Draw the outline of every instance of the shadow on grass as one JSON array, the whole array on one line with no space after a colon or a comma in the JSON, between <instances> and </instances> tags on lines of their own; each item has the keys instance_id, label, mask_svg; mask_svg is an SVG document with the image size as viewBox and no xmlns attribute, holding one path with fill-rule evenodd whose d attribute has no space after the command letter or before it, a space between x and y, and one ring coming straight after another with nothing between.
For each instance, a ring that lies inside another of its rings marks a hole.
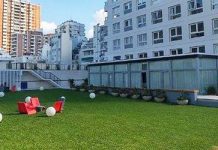
<instances>
[{"instance_id":1,"label":"shadow on grass","mask_svg":"<svg viewBox=\"0 0 218 150\"><path fill-rule=\"evenodd\" d=\"M11 113L3 113L3 115L8 116L14 116L23 115L18 112L13 112Z\"/></svg>"}]
</instances>

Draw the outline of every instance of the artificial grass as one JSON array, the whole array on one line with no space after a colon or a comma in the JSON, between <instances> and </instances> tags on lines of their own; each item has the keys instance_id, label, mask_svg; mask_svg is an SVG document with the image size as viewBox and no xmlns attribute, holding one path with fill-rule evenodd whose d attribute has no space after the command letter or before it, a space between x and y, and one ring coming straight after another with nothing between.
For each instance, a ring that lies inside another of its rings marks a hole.
<instances>
[{"instance_id":1,"label":"artificial grass","mask_svg":"<svg viewBox=\"0 0 218 150\"><path fill-rule=\"evenodd\" d=\"M117 98L106 95L98 95L94 101L90 101L88 93L75 92L68 90L47 90L45 91L32 91L16 93L8 93L4 98L0 98L0 112L2 112L4 118L2 123L0 123L0 149L89 149L121 149L130 150L139 149L154 150L159 149L163 150L168 149L172 150L176 149L181 150L185 149L189 150L210 149L215 146L218 146L218 109L214 108L199 107L193 106L180 106L139 101L129 99ZM64 112L51 118L46 117L42 112L34 116L18 115L16 101L23 100L27 96L38 96L42 104L48 106L52 106L56 99L62 95L67 98Z\"/></svg>"}]
</instances>

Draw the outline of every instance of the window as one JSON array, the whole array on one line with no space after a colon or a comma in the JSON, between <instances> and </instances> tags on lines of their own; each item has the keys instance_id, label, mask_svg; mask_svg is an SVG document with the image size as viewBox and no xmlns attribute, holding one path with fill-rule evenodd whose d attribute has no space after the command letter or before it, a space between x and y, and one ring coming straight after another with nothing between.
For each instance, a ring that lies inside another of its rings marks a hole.
<instances>
[{"instance_id":1,"label":"window","mask_svg":"<svg viewBox=\"0 0 218 150\"><path fill-rule=\"evenodd\" d=\"M125 54L125 59L128 60L129 59L133 59L133 54L127 54L126 56Z\"/></svg>"},{"instance_id":2,"label":"window","mask_svg":"<svg viewBox=\"0 0 218 150\"><path fill-rule=\"evenodd\" d=\"M212 0L212 9L218 9L218 0Z\"/></svg>"},{"instance_id":3,"label":"window","mask_svg":"<svg viewBox=\"0 0 218 150\"><path fill-rule=\"evenodd\" d=\"M120 32L120 23L114 23L113 26L113 33L115 34Z\"/></svg>"},{"instance_id":4,"label":"window","mask_svg":"<svg viewBox=\"0 0 218 150\"><path fill-rule=\"evenodd\" d=\"M156 44L163 43L163 31L161 30L162 31L157 31L153 32L153 44Z\"/></svg>"},{"instance_id":5,"label":"window","mask_svg":"<svg viewBox=\"0 0 218 150\"><path fill-rule=\"evenodd\" d=\"M121 60L121 56L114 56L113 59L114 61L119 60Z\"/></svg>"},{"instance_id":6,"label":"window","mask_svg":"<svg viewBox=\"0 0 218 150\"><path fill-rule=\"evenodd\" d=\"M214 34L218 34L218 17L217 19L213 19L213 32Z\"/></svg>"},{"instance_id":7,"label":"window","mask_svg":"<svg viewBox=\"0 0 218 150\"><path fill-rule=\"evenodd\" d=\"M199 23L194 23L189 25L190 27L190 37L193 38L200 37L204 36L204 23L202 22L197 22Z\"/></svg>"},{"instance_id":8,"label":"window","mask_svg":"<svg viewBox=\"0 0 218 150\"><path fill-rule=\"evenodd\" d=\"M142 46L147 45L147 34L145 33L146 34L141 34L137 36L137 38L138 46Z\"/></svg>"},{"instance_id":9,"label":"window","mask_svg":"<svg viewBox=\"0 0 218 150\"><path fill-rule=\"evenodd\" d=\"M125 49L132 48L133 48L133 36L128 37L124 38L124 47Z\"/></svg>"},{"instance_id":10,"label":"window","mask_svg":"<svg viewBox=\"0 0 218 150\"><path fill-rule=\"evenodd\" d=\"M101 50L103 50L107 51L107 42L101 42L100 46Z\"/></svg>"},{"instance_id":11,"label":"window","mask_svg":"<svg viewBox=\"0 0 218 150\"><path fill-rule=\"evenodd\" d=\"M189 15L191 15L203 12L203 4L202 0L192 0L188 1L188 9Z\"/></svg>"},{"instance_id":12,"label":"window","mask_svg":"<svg viewBox=\"0 0 218 150\"><path fill-rule=\"evenodd\" d=\"M116 18L120 16L120 11L119 13L120 7L121 6L117 6L113 8L113 18Z\"/></svg>"},{"instance_id":13,"label":"window","mask_svg":"<svg viewBox=\"0 0 218 150\"><path fill-rule=\"evenodd\" d=\"M115 50L119 50L120 48L120 39L117 39L113 41L113 49Z\"/></svg>"},{"instance_id":14,"label":"window","mask_svg":"<svg viewBox=\"0 0 218 150\"><path fill-rule=\"evenodd\" d=\"M140 15L142 16L138 16L137 19L137 24L139 28L146 26L146 15Z\"/></svg>"},{"instance_id":15,"label":"window","mask_svg":"<svg viewBox=\"0 0 218 150\"><path fill-rule=\"evenodd\" d=\"M137 2L138 10L142 9L146 7L146 0L137 0Z\"/></svg>"},{"instance_id":16,"label":"window","mask_svg":"<svg viewBox=\"0 0 218 150\"><path fill-rule=\"evenodd\" d=\"M140 58L147 58L147 53L139 53L138 56Z\"/></svg>"},{"instance_id":17,"label":"window","mask_svg":"<svg viewBox=\"0 0 218 150\"><path fill-rule=\"evenodd\" d=\"M181 5L174 5L176 6L169 7L169 19L171 20L181 17Z\"/></svg>"},{"instance_id":18,"label":"window","mask_svg":"<svg viewBox=\"0 0 218 150\"><path fill-rule=\"evenodd\" d=\"M124 4L124 14L127 14L132 12L132 2L131 1Z\"/></svg>"},{"instance_id":19,"label":"window","mask_svg":"<svg viewBox=\"0 0 218 150\"><path fill-rule=\"evenodd\" d=\"M173 27L175 28L171 28L170 31L170 41L173 41L182 40L182 27Z\"/></svg>"},{"instance_id":20,"label":"window","mask_svg":"<svg viewBox=\"0 0 218 150\"><path fill-rule=\"evenodd\" d=\"M218 43L216 44L214 44L214 54L218 54Z\"/></svg>"},{"instance_id":21,"label":"window","mask_svg":"<svg viewBox=\"0 0 218 150\"><path fill-rule=\"evenodd\" d=\"M159 11L152 12L152 23L154 24L161 23L163 21L162 16L162 10L157 10Z\"/></svg>"},{"instance_id":22,"label":"window","mask_svg":"<svg viewBox=\"0 0 218 150\"><path fill-rule=\"evenodd\" d=\"M170 52L171 55L179 55L183 54L183 50L180 48L176 48L178 49L171 49Z\"/></svg>"},{"instance_id":23,"label":"window","mask_svg":"<svg viewBox=\"0 0 218 150\"><path fill-rule=\"evenodd\" d=\"M129 31L133 29L132 24L132 19L127 19L129 20L125 20L124 23L124 31Z\"/></svg>"},{"instance_id":24,"label":"window","mask_svg":"<svg viewBox=\"0 0 218 150\"><path fill-rule=\"evenodd\" d=\"M196 46L189 48L191 49L191 53L205 53L205 46Z\"/></svg>"},{"instance_id":25,"label":"window","mask_svg":"<svg viewBox=\"0 0 218 150\"><path fill-rule=\"evenodd\" d=\"M157 51L153 52L154 57L159 57L164 56L164 51Z\"/></svg>"}]
</instances>

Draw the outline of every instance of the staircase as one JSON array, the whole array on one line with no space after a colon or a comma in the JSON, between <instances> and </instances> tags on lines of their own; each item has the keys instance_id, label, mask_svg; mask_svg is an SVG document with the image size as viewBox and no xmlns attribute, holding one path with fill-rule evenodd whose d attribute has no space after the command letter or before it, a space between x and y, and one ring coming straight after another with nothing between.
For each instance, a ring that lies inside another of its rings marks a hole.
<instances>
[{"instance_id":1,"label":"staircase","mask_svg":"<svg viewBox=\"0 0 218 150\"><path fill-rule=\"evenodd\" d=\"M42 70L31 70L31 73L35 76L36 76L41 79L49 82L54 85L54 86L58 88L62 88L61 83L61 79L56 76L50 72L46 72Z\"/></svg>"}]
</instances>

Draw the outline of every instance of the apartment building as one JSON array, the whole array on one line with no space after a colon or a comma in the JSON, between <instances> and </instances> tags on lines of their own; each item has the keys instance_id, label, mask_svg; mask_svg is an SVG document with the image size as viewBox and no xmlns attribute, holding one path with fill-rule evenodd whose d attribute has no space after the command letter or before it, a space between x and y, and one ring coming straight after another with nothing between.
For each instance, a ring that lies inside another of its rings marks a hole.
<instances>
[{"instance_id":1,"label":"apartment building","mask_svg":"<svg viewBox=\"0 0 218 150\"><path fill-rule=\"evenodd\" d=\"M89 83L96 86L135 88L165 89L198 90L203 94L208 86L212 86L218 88L218 0L129 0L108 0L105 4L105 9L108 13L105 23L108 32L104 38L107 46L107 51L104 55L108 58L106 62L95 63L88 65L89 73Z\"/></svg>"},{"instance_id":2,"label":"apartment building","mask_svg":"<svg viewBox=\"0 0 218 150\"><path fill-rule=\"evenodd\" d=\"M108 0L105 4L105 9L108 13L108 17L105 21L105 25L108 29L107 41L108 56L108 60L120 60L135 59L168 56L195 53L218 54L218 1L216 0L140 0Z\"/></svg>"},{"instance_id":3,"label":"apartment building","mask_svg":"<svg viewBox=\"0 0 218 150\"><path fill-rule=\"evenodd\" d=\"M11 42L12 34L17 33L23 33L30 30L31 31L36 30L40 28L40 6L35 4L32 4L28 2L20 0L0 0L0 48L3 48L5 51L10 52L12 48Z\"/></svg>"},{"instance_id":4,"label":"apartment building","mask_svg":"<svg viewBox=\"0 0 218 150\"><path fill-rule=\"evenodd\" d=\"M14 33L12 34L12 38L11 49L12 47L10 54L13 57L18 57L29 56L33 56L40 57L42 52L43 42L43 32L41 31L27 31L24 33Z\"/></svg>"},{"instance_id":5,"label":"apartment building","mask_svg":"<svg viewBox=\"0 0 218 150\"><path fill-rule=\"evenodd\" d=\"M80 62L79 62L81 70L82 69L86 69L86 65L93 62L94 60L94 48L95 50L96 46L94 46L93 38L91 38L89 39L82 44L81 49L79 53L79 56Z\"/></svg>"},{"instance_id":6,"label":"apartment building","mask_svg":"<svg viewBox=\"0 0 218 150\"><path fill-rule=\"evenodd\" d=\"M50 45L51 47L50 54L50 58L49 63L63 65L69 65L75 67L73 68L77 68L79 64L79 51L81 47L82 43L85 39L85 25L72 20L69 20L59 25L55 32L56 33L52 36Z\"/></svg>"}]
</instances>

